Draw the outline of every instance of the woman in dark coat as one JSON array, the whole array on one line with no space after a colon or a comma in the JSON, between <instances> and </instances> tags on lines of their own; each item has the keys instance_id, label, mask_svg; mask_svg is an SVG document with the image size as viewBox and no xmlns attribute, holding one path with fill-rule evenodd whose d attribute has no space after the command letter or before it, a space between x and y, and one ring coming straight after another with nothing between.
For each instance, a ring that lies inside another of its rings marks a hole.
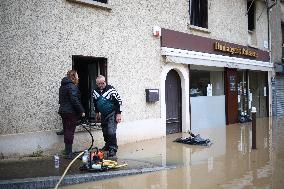
<instances>
[{"instance_id":1,"label":"woman in dark coat","mask_svg":"<svg viewBox=\"0 0 284 189\"><path fill-rule=\"evenodd\" d=\"M80 117L80 116L85 117L85 111L81 103L80 98L80 92L78 86L79 80L77 72L75 70L71 70L67 72L67 77L62 78L61 85L59 91L59 102L60 106L59 109L59 113L62 119L64 134L65 151L67 160L68 159L72 159L73 158L72 151L72 147L74 136L75 129L77 124Z\"/></svg>"}]
</instances>

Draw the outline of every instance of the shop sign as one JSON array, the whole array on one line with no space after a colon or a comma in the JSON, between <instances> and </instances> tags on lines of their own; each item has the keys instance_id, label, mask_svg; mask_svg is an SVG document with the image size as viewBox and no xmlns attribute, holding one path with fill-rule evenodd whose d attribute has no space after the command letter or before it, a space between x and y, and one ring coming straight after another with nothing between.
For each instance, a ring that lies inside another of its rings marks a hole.
<instances>
[{"instance_id":1,"label":"shop sign","mask_svg":"<svg viewBox=\"0 0 284 189\"><path fill-rule=\"evenodd\" d=\"M234 47L231 46L226 44L222 44L218 42L215 42L214 45L214 50L216 51L220 51L232 54L233 55L237 54L238 55L247 56L257 58L258 55L257 52L246 48Z\"/></svg>"},{"instance_id":2,"label":"shop sign","mask_svg":"<svg viewBox=\"0 0 284 189\"><path fill-rule=\"evenodd\" d=\"M271 77L271 82L272 90L276 89L275 88L276 83L275 78L276 77Z\"/></svg>"}]
</instances>

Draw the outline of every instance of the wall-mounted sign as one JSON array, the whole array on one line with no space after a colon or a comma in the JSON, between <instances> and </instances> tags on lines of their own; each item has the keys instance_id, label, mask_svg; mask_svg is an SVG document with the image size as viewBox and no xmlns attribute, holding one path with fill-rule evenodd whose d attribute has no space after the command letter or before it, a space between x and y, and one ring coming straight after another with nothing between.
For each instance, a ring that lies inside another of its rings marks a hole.
<instances>
[{"instance_id":1,"label":"wall-mounted sign","mask_svg":"<svg viewBox=\"0 0 284 189\"><path fill-rule=\"evenodd\" d=\"M198 52L212 54L228 56L228 55L237 57L238 58L251 59L259 61L268 62L270 59L268 50L263 50L242 45L232 43L200 36L195 35L162 28L161 31L163 36L161 39L161 47L165 47L170 48L179 49Z\"/></svg>"},{"instance_id":2,"label":"wall-mounted sign","mask_svg":"<svg viewBox=\"0 0 284 189\"><path fill-rule=\"evenodd\" d=\"M268 41L265 40L263 44L264 48L268 49L269 45L268 47Z\"/></svg>"},{"instance_id":3,"label":"wall-mounted sign","mask_svg":"<svg viewBox=\"0 0 284 189\"><path fill-rule=\"evenodd\" d=\"M236 54L246 56L257 58L258 56L257 52L246 48L234 47L230 46L226 44L222 44L218 42L215 42L214 45L214 50L219 51L225 52L229 53L233 55Z\"/></svg>"},{"instance_id":4,"label":"wall-mounted sign","mask_svg":"<svg viewBox=\"0 0 284 189\"><path fill-rule=\"evenodd\" d=\"M229 79L230 91L236 91L236 88L235 77L236 76L233 75L229 76Z\"/></svg>"}]
</instances>

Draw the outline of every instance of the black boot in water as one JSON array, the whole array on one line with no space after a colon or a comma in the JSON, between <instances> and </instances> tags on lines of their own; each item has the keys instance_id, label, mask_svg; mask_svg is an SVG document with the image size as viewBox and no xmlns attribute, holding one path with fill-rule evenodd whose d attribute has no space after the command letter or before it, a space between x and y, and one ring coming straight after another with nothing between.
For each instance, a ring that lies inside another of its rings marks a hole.
<instances>
[{"instance_id":1,"label":"black boot in water","mask_svg":"<svg viewBox=\"0 0 284 189\"><path fill-rule=\"evenodd\" d=\"M57 132L55 133L58 135L63 135L64 134L64 130L63 129Z\"/></svg>"},{"instance_id":2,"label":"black boot in water","mask_svg":"<svg viewBox=\"0 0 284 189\"><path fill-rule=\"evenodd\" d=\"M72 144L65 144L65 157L63 158L68 159L73 159L72 146Z\"/></svg>"}]
</instances>

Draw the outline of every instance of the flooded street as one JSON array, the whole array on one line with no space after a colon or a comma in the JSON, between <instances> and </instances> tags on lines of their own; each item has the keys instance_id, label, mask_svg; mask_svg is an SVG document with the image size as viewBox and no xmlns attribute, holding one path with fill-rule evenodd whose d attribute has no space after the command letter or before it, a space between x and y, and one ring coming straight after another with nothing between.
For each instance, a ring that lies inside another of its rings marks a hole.
<instances>
[{"instance_id":1,"label":"flooded street","mask_svg":"<svg viewBox=\"0 0 284 189\"><path fill-rule=\"evenodd\" d=\"M201 137L210 139L213 143L212 147L195 146L171 142L182 135L180 134L173 134L161 139L157 139L149 141L141 142L137 145L128 145L119 151L118 157L130 160L134 154L137 161L148 162L158 166L175 166L176 168L162 171L132 176L122 177L75 185L62 187L60 188L84 189L127 189L162 188L166 189L178 188L197 189L208 188L212 189L217 188L231 189L248 188L257 188L266 189L270 188L279 189L284 188L284 119L276 119L262 118L257 120L257 150L251 150L251 123L229 125L223 128L208 130L201 133ZM185 137L189 134L181 134Z\"/></svg>"}]
</instances>

